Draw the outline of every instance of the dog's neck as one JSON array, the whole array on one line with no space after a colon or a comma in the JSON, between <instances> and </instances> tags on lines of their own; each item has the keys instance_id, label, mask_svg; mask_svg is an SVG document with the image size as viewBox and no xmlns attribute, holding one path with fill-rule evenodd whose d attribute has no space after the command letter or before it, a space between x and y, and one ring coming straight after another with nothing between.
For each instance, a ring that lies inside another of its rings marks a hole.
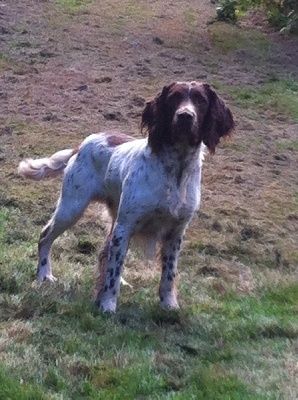
<instances>
[{"instance_id":1,"label":"dog's neck","mask_svg":"<svg viewBox=\"0 0 298 400\"><path fill-rule=\"evenodd\" d=\"M159 158L167 175L171 177L175 177L177 181L177 185L180 186L184 176L185 170L189 176L190 171L195 172L195 170L199 171L201 167L203 156L204 148L202 143L197 146L191 146L188 144L174 143L176 144L164 146L164 147L159 154L163 156Z\"/></svg>"}]
</instances>

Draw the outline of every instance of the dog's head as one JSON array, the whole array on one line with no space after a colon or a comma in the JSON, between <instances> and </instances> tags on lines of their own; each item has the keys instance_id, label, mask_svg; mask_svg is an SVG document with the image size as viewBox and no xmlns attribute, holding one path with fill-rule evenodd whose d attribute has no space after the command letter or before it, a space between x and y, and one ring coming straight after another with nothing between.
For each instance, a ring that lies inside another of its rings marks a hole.
<instances>
[{"instance_id":1,"label":"dog's head","mask_svg":"<svg viewBox=\"0 0 298 400\"><path fill-rule=\"evenodd\" d=\"M184 143L192 147L199 146L202 141L209 149L212 154L221 137L229 135L232 131L234 127L234 123L232 115L230 111L219 97L211 86L205 83L191 82L177 82L164 87L161 93L157 95L155 99L147 103L142 114L142 129L148 129L148 142L153 152L157 153L166 145Z\"/></svg>"}]
</instances>

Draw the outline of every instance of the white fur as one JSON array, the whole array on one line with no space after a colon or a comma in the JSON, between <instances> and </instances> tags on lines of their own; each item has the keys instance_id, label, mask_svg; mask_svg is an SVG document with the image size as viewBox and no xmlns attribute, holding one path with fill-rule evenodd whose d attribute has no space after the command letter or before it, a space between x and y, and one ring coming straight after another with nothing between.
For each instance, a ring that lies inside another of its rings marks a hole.
<instances>
[{"instance_id":1,"label":"white fur","mask_svg":"<svg viewBox=\"0 0 298 400\"><path fill-rule=\"evenodd\" d=\"M40 180L53 177L60 174L65 168L69 160L74 153L74 149L66 149L57 152L48 158L34 159L28 159L24 160L19 164L18 173L23 177L35 180Z\"/></svg>"}]
</instances>

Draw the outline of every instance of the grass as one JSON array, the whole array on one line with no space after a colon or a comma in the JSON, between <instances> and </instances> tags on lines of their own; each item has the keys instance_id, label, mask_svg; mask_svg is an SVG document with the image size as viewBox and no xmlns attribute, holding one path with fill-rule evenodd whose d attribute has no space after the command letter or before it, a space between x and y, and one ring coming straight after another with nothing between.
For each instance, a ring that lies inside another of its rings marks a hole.
<instances>
[{"instance_id":1,"label":"grass","mask_svg":"<svg viewBox=\"0 0 298 400\"><path fill-rule=\"evenodd\" d=\"M233 51L242 49L255 55L259 55L265 54L269 52L272 46L265 34L255 29L248 29L237 27L239 26L223 23L215 23L210 26L209 30L210 32L210 38L212 46L218 51L218 50L225 54Z\"/></svg>"},{"instance_id":2,"label":"grass","mask_svg":"<svg viewBox=\"0 0 298 400\"><path fill-rule=\"evenodd\" d=\"M250 338L268 337L270 338L279 337L296 338L298 335L298 325L296 319L298 296L298 285L294 284L290 286L278 288L271 288L266 290L257 297L253 296L243 297L236 296L235 294L228 294L224 296L222 307L219 311L220 317L224 323L225 327L220 328L221 336L226 341L242 340L246 337L249 341ZM230 327L227 330L226 326Z\"/></svg>"},{"instance_id":3,"label":"grass","mask_svg":"<svg viewBox=\"0 0 298 400\"><path fill-rule=\"evenodd\" d=\"M71 13L77 13L86 10L89 3L90 5L91 1L92 0L55 0L55 5L61 9Z\"/></svg>"},{"instance_id":4,"label":"grass","mask_svg":"<svg viewBox=\"0 0 298 400\"><path fill-rule=\"evenodd\" d=\"M225 397L233 399L243 398L248 399L275 398L275 390L264 383L268 397L258 393L250 382L242 379L244 363L239 366L239 362L248 356L243 350L242 345L254 350L255 358L262 356L262 342L288 340L298 338L298 328L296 319L298 294L298 284L267 289L249 296L244 296L231 292L221 295L211 288L207 289L208 297L197 308L189 296L184 296L181 311L162 311L152 298L152 283L145 297L145 301L140 301L140 292L132 293L124 289L118 313L114 317L99 314L90 299L91 276L87 273L76 278L72 273L62 282L37 289L30 287L35 264L30 261L27 268L23 263L30 255L28 240L18 239L19 254L17 258L14 245L6 246L6 250L14 260L15 269L8 273L8 268L2 265L1 324L1 354L5 356L6 370L2 378L4 383L21 376L23 390L31 390L38 385L41 398L43 393L54 394L72 398L119 399L130 399L145 396L152 398L186 399L192 397L200 399ZM291 349L281 344L273 356L277 359L291 354ZM4 215L5 230L10 234L9 223L16 217ZM274 374L278 385L281 381L282 365L278 365ZM65 268L71 265L64 259Z\"/></svg>"},{"instance_id":5,"label":"grass","mask_svg":"<svg viewBox=\"0 0 298 400\"><path fill-rule=\"evenodd\" d=\"M153 11L147 2L143 1L127 0L119 2L119 1L112 0L106 4L104 9L99 15L99 23L104 23L103 25L108 27L107 32L108 35L112 33L118 37L126 37L127 33L134 29L136 27L142 27L145 29L149 27L153 16L154 15Z\"/></svg>"},{"instance_id":6,"label":"grass","mask_svg":"<svg viewBox=\"0 0 298 400\"><path fill-rule=\"evenodd\" d=\"M43 400L47 398L44 392L36 385L31 385L23 384L23 382L13 378L1 367L0 370L0 399L2 400L6 399L35 400Z\"/></svg>"},{"instance_id":7,"label":"grass","mask_svg":"<svg viewBox=\"0 0 298 400\"><path fill-rule=\"evenodd\" d=\"M298 82L291 79L283 79L278 81L266 83L259 87L253 86L231 86L226 89L230 94L234 102L240 106L246 108L257 108L262 111L272 110L282 115L295 121L298 121Z\"/></svg>"},{"instance_id":8,"label":"grass","mask_svg":"<svg viewBox=\"0 0 298 400\"><path fill-rule=\"evenodd\" d=\"M23 75L29 72L30 71L30 67L27 63L15 60L13 56L12 58L9 54L1 53L0 51L0 73L4 73L6 71L10 71L14 73L16 75ZM14 44L12 41L12 46L13 48Z\"/></svg>"},{"instance_id":9,"label":"grass","mask_svg":"<svg viewBox=\"0 0 298 400\"><path fill-rule=\"evenodd\" d=\"M249 295L238 294L229 283L224 293L208 283L208 276L192 282L193 290L201 294L200 300L195 301L193 293L188 291L189 279L193 280L191 254L182 254L183 278L180 287L182 308L178 311L164 311L160 309L154 295L156 280L149 282L147 289L132 290L124 287L118 312L113 316L101 315L94 306L90 290L94 282L95 269L85 270L88 264L95 265L94 254L86 254L75 264L73 242L61 238L63 249L60 262L54 255L55 271L63 274L57 284L35 287L32 283L35 272L35 252L36 234L31 237L19 230L22 215L18 209L11 206L1 209L1 274L0 355L5 362L0 375L8 397L31 398L31 393L36 393L36 399L59 395L63 398L126 399L141 397L173 399L215 399L219 398L240 399L274 399L281 395L288 378L284 376L284 360L294 358L294 349L289 342L298 338L297 312L298 296L298 283L281 283L277 286L260 287ZM254 368L274 375L275 386L267 379L255 386L256 375L246 371L248 353ZM264 347L270 354L270 358L264 358ZM274 372L270 370L273 361L275 365ZM33 223L28 231L34 231Z\"/></svg>"},{"instance_id":10,"label":"grass","mask_svg":"<svg viewBox=\"0 0 298 400\"><path fill-rule=\"evenodd\" d=\"M298 140L291 140L289 141L278 142L277 144L277 148L281 150L298 151Z\"/></svg>"},{"instance_id":11,"label":"grass","mask_svg":"<svg viewBox=\"0 0 298 400\"><path fill-rule=\"evenodd\" d=\"M13 61L6 55L2 53L0 56L0 72L12 69L14 65Z\"/></svg>"},{"instance_id":12,"label":"grass","mask_svg":"<svg viewBox=\"0 0 298 400\"><path fill-rule=\"evenodd\" d=\"M184 11L183 15L185 20L185 22L192 32L194 32L198 22L198 18L196 10L192 8L187 9L189 10Z\"/></svg>"}]
</instances>

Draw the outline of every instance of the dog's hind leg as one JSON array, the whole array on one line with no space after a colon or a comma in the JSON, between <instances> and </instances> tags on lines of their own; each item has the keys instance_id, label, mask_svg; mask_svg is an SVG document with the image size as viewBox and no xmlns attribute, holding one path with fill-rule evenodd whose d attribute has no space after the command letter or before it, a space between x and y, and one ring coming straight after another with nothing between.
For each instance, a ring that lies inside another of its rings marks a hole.
<instances>
[{"instance_id":1,"label":"dog's hind leg","mask_svg":"<svg viewBox=\"0 0 298 400\"><path fill-rule=\"evenodd\" d=\"M83 172L75 173L75 169L72 165L65 174L62 190L56 209L52 217L42 231L39 240L38 247L39 259L37 273L37 280L42 281L49 280L53 281L55 279L52 273L50 257L50 250L55 239L77 222L94 196L94 189L95 185L90 176L83 176Z\"/></svg>"},{"instance_id":2,"label":"dog's hind leg","mask_svg":"<svg viewBox=\"0 0 298 400\"><path fill-rule=\"evenodd\" d=\"M76 204L76 208L71 206L73 205L66 203L62 196L59 200L55 213L42 231L39 239L38 246L39 259L37 273L37 280L40 281L50 280L51 281L56 280L52 274L50 255L50 251L54 240L70 227L75 224L82 214L87 206L86 201L84 201L80 204Z\"/></svg>"}]
</instances>

